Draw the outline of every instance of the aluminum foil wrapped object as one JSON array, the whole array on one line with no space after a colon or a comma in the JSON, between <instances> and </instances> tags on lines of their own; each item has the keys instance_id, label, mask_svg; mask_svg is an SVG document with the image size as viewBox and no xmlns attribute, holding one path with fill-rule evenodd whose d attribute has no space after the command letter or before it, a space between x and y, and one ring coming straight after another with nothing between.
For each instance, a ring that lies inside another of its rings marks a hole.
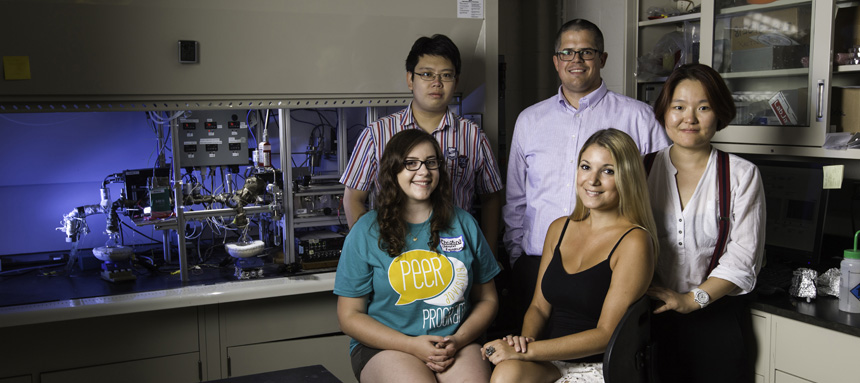
<instances>
[{"instance_id":1,"label":"aluminum foil wrapped object","mask_svg":"<svg viewBox=\"0 0 860 383\"><path fill-rule=\"evenodd\" d=\"M790 295L799 298L806 298L807 302L808 302L812 299L816 298L817 294L815 282L817 278L818 274L815 270L803 268L799 268L793 272L792 281L789 291Z\"/></svg>"},{"instance_id":2,"label":"aluminum foil wrapped object","mask_svg":"<svg viewBox=\"0 0 860 383\"><path fill-rule=\"evenodd\" d=\"M838 297L840 288L841 274L840 269L836 268L831 268L817 278L817 291L818 295L828 295Z\"/></svg>"}]
</instances>

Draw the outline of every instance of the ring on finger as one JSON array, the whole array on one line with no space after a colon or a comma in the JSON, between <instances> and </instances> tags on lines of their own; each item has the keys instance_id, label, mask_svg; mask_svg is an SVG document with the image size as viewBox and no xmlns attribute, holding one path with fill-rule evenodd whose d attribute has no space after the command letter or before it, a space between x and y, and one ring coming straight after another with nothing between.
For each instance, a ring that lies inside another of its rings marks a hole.
<instances>
[{"instance_id":1,"label":"ring on finger","mask_svg":"<svg viewBox=\"0 0 860 383\"><path fill-rule=\"evenodd\" d=\"M486 348L485 352L486 356L490 356L496 351L494 347L492 346L490 346Z\"/></svg>"}]
</instances>

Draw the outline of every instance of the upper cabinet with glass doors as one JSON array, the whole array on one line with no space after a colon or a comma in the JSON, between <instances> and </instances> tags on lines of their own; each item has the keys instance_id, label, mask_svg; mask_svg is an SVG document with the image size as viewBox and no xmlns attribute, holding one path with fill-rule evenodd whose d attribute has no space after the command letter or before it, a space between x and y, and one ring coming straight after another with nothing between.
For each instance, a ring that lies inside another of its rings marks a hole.
<instances>
[{"instance_id":1,"label":"upper cabinet with glass doors","mask_svg":"<svg viewBox=\"0 0 860 383\"><path fill-rule=\"evenodd\" d=\"M722 74L731 89L737 109L737 117L714 141L746 144L755 143L821 147L827 130L828 92L830 84L830 33L833 17L833 1L787 0L767 1L716 1L712 66ZM747 4L756 2L765 4Z\"/></svg>"},{"instance_id":2,"label":"upper cabinet with glass doors","mask_svg":"<svg viewBox=\"0 0 860 383\"><path fill-rule=\"evenodd\" d=\"M699 61L710 65L721 73L732 92L737 109L737 116L727 128L717 133L713 141L734 152L790 154L860 158L860 151L822 151L827 133L845 130L860 131L860 127L842 126L845 112L860 111L860 103L853 109L844 105L860 92L860 60L856 60L860 46L860 1L812 0L702 0L701 7L699 38L692 35L685 38L699 41ZM638 3L640 18L637 38L638 52L636 98L652 103L664 78L650 79L642 73L647 69L641 63L649 51L648 44L655 39L646 28L650 28L640 13L650 8L651 1L643 0ZM687 33L685 29L676 27L675 35Z\"/></svg>"},{"instance_id":3,"label":"upper cabinet with glass doors","mask_svg":"<svg viewBox=\"0 0 860 383\"><path fill-rule=\"evenodd\" d=\"M699 62L702 53L701 44L701 26L702 7L691 2L675 2L639 1L637 13L637 42L635 46L635 56L636 92L639 99L651 104L657 96L665 79L676 65L683 63Z\"/></svg>"}]
</instances>

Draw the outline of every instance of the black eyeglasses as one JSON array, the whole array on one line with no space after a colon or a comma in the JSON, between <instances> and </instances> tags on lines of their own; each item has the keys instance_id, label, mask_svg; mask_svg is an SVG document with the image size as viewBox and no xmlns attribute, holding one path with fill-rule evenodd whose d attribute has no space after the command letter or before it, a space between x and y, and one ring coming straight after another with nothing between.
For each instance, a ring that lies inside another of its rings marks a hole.
<instances>
[{"instance_id":1,"label":"black eyeglasses","mask_svg":"<svg viewBox=\"0 0 860 383\"><path fill-rule=\"evenodd\" d=\"M595 59L601 51L594 49L588 48L579 50L565 49L555 53L559 60L564 61L572 61L578 53L582 60L589 61Z\"/></svg>"},{"instance_id":2,"label":"black eyeglasses","mask_svg":"<svg viewBox=\"0 0 860 383\"><path fill-rule=\"evenodd\" d=\"M433 158L423 161L412 159L403 160L403 164L407 170L411 171L415 171L419 170L423 163L427 170L434 170L440 168L440 160Z\"/></svg>"},{"instance_id":3,"label":"black eyeglasses","mask_svg":"<svg viewBox=\"0 0 860 383\"><path fill-rule=\"evenodd\" d=\"M419 78L425 81L434 81L438 77L443 82L452 82L456 79L456 75L453 73L443 73L423 72L415 73Z\"/></svg>"}]
</instances>

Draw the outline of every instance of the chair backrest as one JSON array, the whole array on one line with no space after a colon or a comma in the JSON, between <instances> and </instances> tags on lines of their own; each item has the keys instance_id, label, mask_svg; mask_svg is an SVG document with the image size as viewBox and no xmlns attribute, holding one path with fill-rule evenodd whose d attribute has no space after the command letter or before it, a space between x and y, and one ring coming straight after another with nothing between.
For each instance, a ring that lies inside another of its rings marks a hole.
<instances>
[{"instance_id":1,"label":"chair backrest","mask_svg":"<svg viewBox=\"0 0 860 383\"><path fill-rule=\"evenodd\" d=\"M651 331L651 304L649 296L643 296L631 305L615 329L604 354L603 367L604 379L606 383L630 383L649 382L653 372L651 356L652 352Z\"/></svg>"}]
</instances>

